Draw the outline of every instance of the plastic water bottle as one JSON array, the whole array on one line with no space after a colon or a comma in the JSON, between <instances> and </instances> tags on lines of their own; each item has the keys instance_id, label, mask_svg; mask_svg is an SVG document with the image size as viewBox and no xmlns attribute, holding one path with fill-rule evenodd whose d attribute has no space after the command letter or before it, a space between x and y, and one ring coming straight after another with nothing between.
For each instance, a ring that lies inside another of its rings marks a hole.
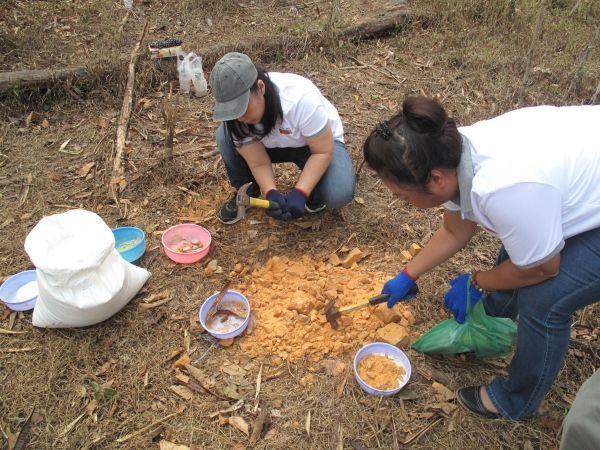
<instances>
[{"instance_id":1,"label":"plastic water bottle","mask_svg":"<svg viewBox=\"0 0 600 450\"><path fill-rule=\"evenodd\" d=\"M123 0L123 4L126 9L131 10L132 10L133 6L133 0Z\"/></svg>"},{"instance_id":2,"label":"plastic water bottle","mask_svg":"<svg viewBox=\"0 0 600 450\"><path fill-rule=\"evenodd\" d=\"M202 64L202 58L194 53L190 53L188 56L188 68L191 74L191 80L194 88L194 92L196 97L201 97L207 94L208 91L206 78L203 73Z\"/></svg>"},{"instance_id":3,"label":"plastic water bottle","mask_svg":"<svg viewBox=\"0 0 600 450\"><path fill-rule=\"evenodd\" d=\"M180 50L176 53L177 57L177 68L179 77L180 93L183 94L189 94L190 90L190 86L192 77L188 66L188 59L186 53Z\"/></svg>"}]
</instances>

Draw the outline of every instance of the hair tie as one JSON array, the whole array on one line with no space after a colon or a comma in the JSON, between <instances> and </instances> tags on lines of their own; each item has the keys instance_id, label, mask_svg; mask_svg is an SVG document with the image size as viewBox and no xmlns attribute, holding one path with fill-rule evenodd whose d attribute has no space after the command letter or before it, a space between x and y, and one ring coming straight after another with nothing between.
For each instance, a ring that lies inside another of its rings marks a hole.
<instances>
[{"instance_id":1,"label":"hair tie","mask_svg":"<svg viewBox=\"0 0 600 450\"><path fill-rule=\"evenodd\" d=\"M377 124L375 129L378 134L385 140L389 140L392 136L393 135L392 131L389 127L387 121L383 121Z\"/></svg>"}]
</instances>

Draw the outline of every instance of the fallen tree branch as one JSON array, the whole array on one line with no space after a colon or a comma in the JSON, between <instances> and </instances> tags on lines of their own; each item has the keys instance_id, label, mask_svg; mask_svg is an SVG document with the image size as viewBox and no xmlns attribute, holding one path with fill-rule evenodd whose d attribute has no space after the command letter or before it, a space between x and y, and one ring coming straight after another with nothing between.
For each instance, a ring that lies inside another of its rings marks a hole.
<instances>
[{"instance_id":1,"label":"fallen tree branch","mask_svg":"<svg viewBox=\"0 0 600 450\"><path fill-rule=\"evenodd\" d=\"M37 88L56 83L62 81L75 78L82 78L90 76L90 71L84 66L56 69L26 70L10 72L4 72L0 73L0 93L8 92L16 89Z\"/></svg>"},{"instance_id":2,"label":"fallen tree branch","mask_svg":"<svg viewBox=\"0 0 600 450\"><path fill-rule=\"evenodd\" d=\"M112 174L110 185L113 196L117 201L118 194L124 190L127 184L125 178L125 167L124 163L125 155L125 145L132 106L133 93L135 78L135 68L138 57L138 53L146 34L148 27L148 22L146 20L142 33L131 54L128 71L128 77L122 107L118 123Z\"/></svg>"}]
</instances>

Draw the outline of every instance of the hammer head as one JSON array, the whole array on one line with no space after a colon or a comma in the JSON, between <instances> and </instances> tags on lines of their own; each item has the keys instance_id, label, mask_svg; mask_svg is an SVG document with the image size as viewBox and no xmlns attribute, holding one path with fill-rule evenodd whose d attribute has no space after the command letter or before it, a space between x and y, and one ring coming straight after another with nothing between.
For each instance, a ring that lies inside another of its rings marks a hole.
<instances>
[{"instance_id":1,"label":"hammer head","mask_svg":"<svg viewBox=\"0 0 600 450\"><path fill-rule=\"evenodd\" d=\"M249 182L240 187L237 191L236 197L237 215L237 220L241 219L245 217L246 207L250 205L250 199L247 193L248 188L253 183Z\"/></svg>"},{"instance_id":2,"label":"hammer head","mask_svg":"<svg viewBox=\"0 0 600 450\"><path fill-rule=\"evenodd\" d=\"M335 305L335 300L332 299L325 305L324 310L325 316L331 327L336 331L339 327L339 318L342 316L338 309Z\"/></svg>"}]
</instances>

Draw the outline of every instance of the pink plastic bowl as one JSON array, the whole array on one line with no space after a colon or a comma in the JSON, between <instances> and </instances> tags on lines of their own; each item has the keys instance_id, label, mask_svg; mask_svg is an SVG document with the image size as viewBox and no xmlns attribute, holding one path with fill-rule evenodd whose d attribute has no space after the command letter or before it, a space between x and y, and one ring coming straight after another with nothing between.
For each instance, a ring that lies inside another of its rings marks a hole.
<instances>
[{"instance_id":1,"label":"pink plastic bowl","mask_svg":"<svg viewBox=\"0 0 600 450\"><path fill-rule=\"evenodd\" d=\"M195 224L178 224L167 229L162 236L162 244L166 255L172 260L176 262L185 264L197 262L207 255L209 251L211 242L211 235L209 231L203 227ZM202 248L193 252L185 253L176 251L176 249L184 241L192 242L199 240L202 244Z\"/></svg>"}]
</instances>

